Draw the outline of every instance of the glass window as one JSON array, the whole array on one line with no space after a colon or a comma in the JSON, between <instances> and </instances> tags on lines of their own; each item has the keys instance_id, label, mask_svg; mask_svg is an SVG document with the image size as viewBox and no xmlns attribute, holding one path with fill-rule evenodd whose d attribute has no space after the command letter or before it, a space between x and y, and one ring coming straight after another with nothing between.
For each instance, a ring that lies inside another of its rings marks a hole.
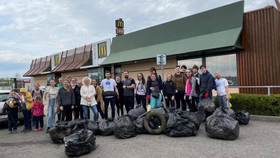
<instances>
[{"instance_id":1,"label":"glass window","mask_svg":"<svg viewBox=\"0 0 280 158\"><path fill-rule=\"evenodd\" d=\"M178 65L183 66L181 65L186 65L187 68L191 68L194 66L192 65L197 65L199 68L201 64L202 66L202 58L192 58L194 59L190 59L180 60L178 61Z\"/></svg>"},{"instance_id":2,"label":"glass window","mask_svg":"<svg viewBox=\"0 0 280 158\"><path fill-rule=\"evenodd\" d=\"M114 76L116 77L116 75L119 75L121 77L122 76L121 67L120 66L118 67L115 66L115 72Z\"/></svg>"},{"instance_id":3,"label":"glass window","mask_svg":"<svg viewBox=\"0 0 280 158\"><path fill-rule=\"evenodd\" d=\"M230 86L234 85L238 85L237 70L236 58L236 54L231 54L229 55L216 56L210 57L206 57L206 66L208 71L215 77L215 73L216 71L220 71L222 75L222 77L227 79Z\"/></svg>"}]
</instances>

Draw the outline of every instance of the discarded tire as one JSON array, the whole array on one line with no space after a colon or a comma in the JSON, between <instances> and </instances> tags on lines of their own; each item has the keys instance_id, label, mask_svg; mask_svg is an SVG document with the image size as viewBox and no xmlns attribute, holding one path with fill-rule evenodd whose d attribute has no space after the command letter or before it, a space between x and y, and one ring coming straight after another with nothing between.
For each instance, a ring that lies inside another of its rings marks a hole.
<instances>
[{"instance_id":1,"label":"discarded tire","mask_svg":"<svg viewBox=\"0 0 280 158\"><path fill-rule=\"evenodd\" d=\"M146 115L144 122L144 126L147 131L151 134L157 135L155 134L161 134L165 128L166 126L166 121L165 117L160 113L155 111L153 112L151 112Z\"/></svg>"}]
</instances>

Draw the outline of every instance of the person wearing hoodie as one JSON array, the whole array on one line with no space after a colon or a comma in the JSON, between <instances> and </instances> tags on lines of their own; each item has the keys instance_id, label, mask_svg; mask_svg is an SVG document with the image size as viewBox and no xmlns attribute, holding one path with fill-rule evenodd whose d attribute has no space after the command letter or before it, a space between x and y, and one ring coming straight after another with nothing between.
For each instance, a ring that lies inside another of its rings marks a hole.
<instances>
[{"instance_id":1,"label":"person wearing hoodie","mask_svg":"<svg viewBox=\"0 0 280 158\"><path fill-rule=\"evenodd\" d=\"M171 103L171 107L175 107L175 102L174 104L175 97L176 87L174 81L173 83L173 78L172 74L169 73L167 76L167 78L165 82L163 84L163 94L165 99L166 105L169 109L170 102Z\"/></svg>"},{"instance_id":2,"label":"person wearing hoodie","mask_svg":"<svg viewBox=\"0 0 280 158\"><path fill-rule=\"evenodd\" d=\"M55 81L56 80L52 79L48 82L50 82L50 86L46 88L46 89L43 96L44 112L44 114L47 118L47 128L46 133L48 133L50 128L55 122L55 114L60 113L59 107L58 104L58 94L59 88L55 86ZM58 119L59 121L59 118Z\"/></svg>"},{"instance_id":3,"label":"person wearing hoodie","mask_svg":"<svg viewBox=\"0 0 280 158\"><path fill-rule=\"evenodd\" d=\"M22 110L24 117L24 129L20 132L30 132L32 127L31 126L31 111L33 103L32 99L32 95L28 92L27 92L25 88L21 88L20 91L20 92L22 96L21 99L22 97Z\"/></svg>"},{"instance_id":4,"label":"person wearing hoodie","mask_svg":"<svg viewBox=\"0 0 280 158\"><path fill-rule=\"evenodd\" d=\"M93 111L94 115L94 121L97 121L98 117L97 103L95 98L96 92L96 90L94 86L90 84L91 79L88 77L84 77L82 80L83 86L82 86L80 91L81 97L81 104L83 108L84 116L85 119L91 119L87 117L89 112L88 107Z\"/></svg>"},{"instance_id":5,"label":"person wearing hoodie","mask_svg":"<svg viewBox=\"0 0 280 158\"><path fill-rule=\"evenodd\" d=\"M68 80L64 80L63 85L63 87L59 89L58 94L58 104L62 112L62 116L61 120L64 121L71 121L72 119L72 111L74 108L75 102L75 98L73 89L69 86L70 82Z\"/></svg>"},{"instance_id":6,"label":"person wearing hoodie","mask_svg":"<svg viewBox=\"0 0 280 158\"><path fill-rule=\"evenodd\" d=\"M197 97L196 88L196 78L194 77L192 68L188 68L190 69L187 69L187 78L185 90L185 99L187 102L189 108L191 112L196 112L197 110L195 103L195 97Z\"/></svg>"},{"instance_id":7,"label":"person wearing hoodie","mask_svg":"<svg viewBox=\"0 0 280 158\"><path fill-rule=\"evenodd\" d=\"M176 92L175 97L177 109L179 109L181 107L180 105L182 104L182 110L186 111L186 100L184 98L185 93L186 77L184 73L180 72L180 66L177 65L175 68L174 81L176 88Z\"/></svg>"},{"instance_id":8,"label":"person wearing hoodie","mask_svg":"<svg viewBox=\"0 0 280 158\"><path fill-rule=\"evenodd\" d=\"M9 94L10 98L5 102L6 104L4 105L7 105L3 107L3 110L6 110L8 115L8 122L9 132L10 134L15 133L17 133L18 117L18 108L20 105L19 99L16 97L15 92L14 90L11 90Z\"/></svg>"},{"instance_id":9,"label":"person wearing hoodie","mask_svg":"<svg viewBox=\"0 0 280 158\"><path fill-rule=\"evenodd\" d=\"M42 98L39 96L37 96L34 101L33 104L32 108L34 109L33 114L33 118L35 121L35 127L34 132L37 132L38 130L42 131L43 129L44 122L43 119L44 109L44 105L42 101ZM40 129L39 126L39 121L40 123Z\"/></svg>"},{"instance_id":10,"label":"person wearing hoodie","mask_svg":"<svg viewBox=\"0 0 280 158\"><path fill-rule=\"evenodd\" d=\"M200 82L200 96L199 96L201 100L205 98L208 98L212 99L212 95L213 83L214 79L213 77L208 70L207 70L205 65L201 65L200 68L202 75L201 73Z\"/></svg>"}]
</instances>

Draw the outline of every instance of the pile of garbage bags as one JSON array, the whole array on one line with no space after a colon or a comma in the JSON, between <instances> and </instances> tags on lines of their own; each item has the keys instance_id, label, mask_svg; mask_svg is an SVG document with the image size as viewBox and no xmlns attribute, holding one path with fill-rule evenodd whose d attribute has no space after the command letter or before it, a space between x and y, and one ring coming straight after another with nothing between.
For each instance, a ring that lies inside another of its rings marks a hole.
<instances>
[{"instance_id":1,"label":"pile of garbage bags","mask_svg":"<svg viewBox=\"0 0 280 158\"><path fill-rule=\"evenodd\" d=\"M205 130L208 136L212 138L222 139L229 140L234 140L238 138L239 134L239 125L238 121L233 118L232 115L232 110L231 110L227 108L223 109L219 108L212 114L214 115L209 116L206 120L205 126Z\"/></svg>"},{"instance_id":2,"label":"pile of garbage bags","mask_svg":"<svg viewBox=\"0 0 280 158\"><path fill-rule=\"evenodd\" d=\"M250 115L246 110L242 110L242 111L236 113L236 120L241 124L248 124L250 120Z\"/></svg>"}]
</instances>

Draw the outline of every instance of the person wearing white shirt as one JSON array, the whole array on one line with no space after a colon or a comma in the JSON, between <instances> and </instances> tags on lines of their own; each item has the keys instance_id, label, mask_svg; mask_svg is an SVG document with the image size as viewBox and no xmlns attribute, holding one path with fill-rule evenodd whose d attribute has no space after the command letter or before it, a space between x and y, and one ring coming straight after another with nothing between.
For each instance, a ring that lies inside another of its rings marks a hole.
<instances>
[{"instance_id":1,"label":"person wearing white shirt","mask_svg":"<svg viewBox=\"0 0 280 158\"><path fill-rule=\"evenodd\" d=\"M215 82L216 82L217 97L219 105L221 108L228 107L229 107L229 92L228 83L227 79L223 78L222 79L221 72L217 71L215 74L216 78Z\"/></svg>"},{"instance_id":2,"label":"person wearing white shirt","mask_svg":"<svg viewBox=\"0 0 280 158\"><path fill-rule=\"evenodd\" d=\"M85 119L91 119L87 117L89 112L88 108L89 106L92 110L94 114L94 121L97 121L98 117L97 103L95 99L96 91L94 86L90 84L91 79L88 77L84 77L82 80L83 86L81 88L80 92L81 96L81 100L80 104L82 105L84 116Z\"/></svg>"}]
</instances>

